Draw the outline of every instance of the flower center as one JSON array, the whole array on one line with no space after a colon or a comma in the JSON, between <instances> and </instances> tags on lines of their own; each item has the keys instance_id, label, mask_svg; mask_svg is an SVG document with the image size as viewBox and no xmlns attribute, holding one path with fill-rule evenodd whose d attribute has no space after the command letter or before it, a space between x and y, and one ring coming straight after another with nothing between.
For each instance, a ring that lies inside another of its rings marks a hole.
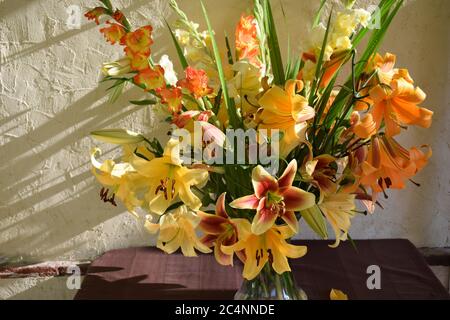
<instances>
[{"instance_id":1,"label":"flower center","mask_svg":"<svg viewBox=\"0 0 450 320\"><path fill-rule=\"evenodd\" d=\"M275 193L269 192L267 195L267 200L266 207L270 209L270 211L279 216L283 216L286 213L285 204L283 200L283 197Z\"/></svg>"},{"instance_id":2,"label":"flower center","mask_svg":"<svg viewBox=\"0 0 450 320\"><path fill-rule=\"evenodd\" d=\"M161 179L160 182L160 186L159 184L155 191L155 195L156 195L160 192L162 192L163 193L166 200L168 200L169 198L169 188L168 188L170 185L170 199L173 199L173 198L175 194L175 185L176 181L173 179L169 179L168 177L164 179Z\"/></svg>"}]
</instances>

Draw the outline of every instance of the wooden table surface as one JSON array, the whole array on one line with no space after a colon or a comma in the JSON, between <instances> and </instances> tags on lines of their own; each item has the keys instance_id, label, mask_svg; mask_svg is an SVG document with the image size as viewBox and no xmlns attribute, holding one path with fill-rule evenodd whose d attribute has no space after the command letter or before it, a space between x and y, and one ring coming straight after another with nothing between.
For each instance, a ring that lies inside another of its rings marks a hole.
<instances>
[{"instance_id":1,"label":"wooden table surface","mask_svg":"<svg viewBox=\"0 0 450 320\"><path fill-rule=\"evenodd\" d=\"M408 240L399 239L355 241L357 250L349 242L345 242L335 249L329 248L330 241L296 241L296 243L308 246L308 253L300 259L289 260L299 287L304 289L310 299L329 299L330 290L334 288L344 291L350 299L449 299L448 293L430 269L422 255ZM75 299L181 299L185 300L212 299L227 300L232 298L242 282L241 274L242 266L238 261L234 267L224 267L217 264L212 255L200 255L196 258L187 258L179 254L168 255L155 248L143 247L109 251L94 261L88 269L88 273ZM371 268L380 269L380 289L369 289L366 282L373 272Z\"/></svg>"}]
</instances>

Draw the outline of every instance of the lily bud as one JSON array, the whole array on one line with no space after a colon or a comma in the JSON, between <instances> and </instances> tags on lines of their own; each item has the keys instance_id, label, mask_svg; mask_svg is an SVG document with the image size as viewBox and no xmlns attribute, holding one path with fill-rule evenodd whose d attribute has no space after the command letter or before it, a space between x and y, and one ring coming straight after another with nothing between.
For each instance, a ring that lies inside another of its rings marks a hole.
<instances>
[{"instance_id":1,"label":"lily bud","mask_svg":"<svg viewBox=\"0 0 450 320\"><path fill-rule=\"evenodd\" d=\"M91 136L100 141L113 144L132 144L141 142L145 140L145 137L142 135L128 130L118 129L107 129L105 130L100 130L92 132Z\"/></svg>"},{"instance_id":2,"label":"lily bud","mask_svg":"<svg viewBox=\"0 0 450 320\"><path fill-rule=\"evenodd\" d=\"M130 66L130 58L126 57L114 62L112 62L104 63L102 69L103 74L106 76L119 76L124 75L131 72L132 70Z\"/></svg>"}]
</instances>

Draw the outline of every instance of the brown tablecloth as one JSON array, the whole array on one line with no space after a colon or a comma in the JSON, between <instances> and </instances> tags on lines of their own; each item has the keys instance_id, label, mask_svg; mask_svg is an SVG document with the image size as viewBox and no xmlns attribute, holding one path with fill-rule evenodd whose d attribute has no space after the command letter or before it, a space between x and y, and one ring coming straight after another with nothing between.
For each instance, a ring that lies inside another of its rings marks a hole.
<instances>
[{"instance_id":1,"label":"brown tablecloth","mask_svg":"<svg viewBox=\"0 0 450 320\"><path fill-rule=\"evenodd\" d=\"M310 299L329 299L330 290L334 288L342 290L352 299L449 299L448 293L432 272L419 252L408 240L364 240L356 241L357 252L349 242L342 243L336 250L328 247L329 241L313 241L297 241L296 243L308 246L308 254L302 258L289 261L297 282L305 291ZM242 280L241 275L242 266L238 263L233 267L224 267L217 264L212 255L201 255L197 258L187 258L179 254L167 255L154 248L129 248L109 251L92 263L75 299L184 299L188 300L203 299L232 299ZM369 290L366 283L369 276L366 269L372 265L378 265L381 270L381 290Z\"/></svg>"}]
</instances>

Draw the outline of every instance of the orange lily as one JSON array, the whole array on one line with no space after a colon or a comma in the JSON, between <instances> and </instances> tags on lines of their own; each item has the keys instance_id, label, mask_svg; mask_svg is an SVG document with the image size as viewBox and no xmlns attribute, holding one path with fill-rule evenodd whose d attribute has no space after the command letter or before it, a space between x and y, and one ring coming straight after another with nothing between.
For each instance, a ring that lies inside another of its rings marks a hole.
<instances>
[{"instance_id":1,"label":"orange lily","mask_svg":"<svg viewBox=\"0 0 450 320\"><path fill-rule=\"evenodd\" d=\"M375 192L384 192L385 189L403 189L405 186L405 181L413 176L425 166L432 153L428 146L421 146L427 149L426 153L414 147L409 150L405 149L392 138L385 135L381 137L373 137L369 150L367 160L361 165L362 171L360 184L364 186L369 187Z\"/></svg>"},{"instance_id":2,"label":"orange lily","mask_svg":"<svg viewBox=\"0 0 450 320\"><path fill-rule=\"evenodd\" d=\"M252 223L252 232L257 235L261 235L271 228L272 228L278 218L283 219L294 232L298 232L298 222L294 212L303 210L313 206L315 203L315 198L314 194L306 192L296 187L292 187L297 170L297 162L294 158L289 164L281 177L277 180L273 177L261 166L257 166L252 173L252 182L255 192L254 194L237 199L230 204L231 207L238 209L252 209L257 211Z\"/></svg>"},{"instance_id":3,"label":"orange lily","mask_svg":"<svg viewBox=\"0 0 450 320\"><path fill-rule=\"evenodd\" d=\"M216 205L215 215L209 214L199 211L198 216L202 219L198 227L207 234L200 240L209 247L214 246L214 254L218 263L222 265L233 265L233 254L227 254L222 251L222 246L230 246L236 243L238 239L237 236L237 228L228 215L225 208L225 192L218 198ZM246 259L242 252L237 252L238 256L240 256L241 260Z\"/></svg>"},{"instance_id":4,"label":"orange lily","mask_svg":"<svg viewBox=\"0 0 450 320\"><path fill-rule=\"evenodd\" d=\"M419 87L415 88L412 82L410 82L405 78L401 77L393 80L390 88L380 85L378 85L370 90L369 94L374 102L374 106L372 112L373 117L377 130L380 128L383 119L386 125L386 135L391 137L400 133L401 126L405 124L408 125L417 125L428 129L431 125L433 112L425 108L416 106L425 100L425 94Z\"/></svg>"},{"instance_id":5,"label":"orange lily","mask_svg":"<svg viewBox=\"0 0 450 320\"><path fill-rule=\"evenodd\" d=\"M414 82L406 69L394 69L395 59L395 55L390 54L386 54L384 58L377 54L369 68L376 68L379 82L369 90L369 105L373 103L373 107L371 111L376 130L378 131L384 121L386 128L385 132L387 136L391 137L400 133L401 129L404 125L417 125L424 128L431 127L433 112L425 108L417 106L426 99L426 94L418 87L414 87ZM359 104L358 109L361 109Z\"/></svg>"},{"instance_id":6,"label":"orange lily","mask_svg":"<svg viewBox=\"0 0 450 320\"><path fill-rule=\"evenodd\" d=\"M300 95L296 94L297 89L300 92L303 87L303 82L296 80L287 80L284 90L277 86L270 88L259 100L259 104L261 108L258 113L256 122L259 123L259 129L278 129L284 132L283 138L280 144L280 156L286 156L298 145L305 140L305 134L307 126L306 121L312 119L315 114L314 109L308 105L307 99Z\"/></svg>"},{"instance_id":7,"label":"orange lily","mask_svg":"<svg viewBox=\"0 0 450 320\"><path fill-rule=\"evenodd\" d=\"M249 221L244 219L232 219L233 223L237 226L238 230L239 241L231 246L222 245L222 251L229 255L244 250L245 254L245 259L243 273L243 277L248 280L254 279L260 272L267 263L270 263L275 271L280 274L291 270L287 258L299 258L305 255L307 251L306 246L296 246L288 243L286 240L295 235L290 228L286 226L273 226L264 233L260 235L253 234L251 230L251 225Z\"/></svg>"}]
</instances>

